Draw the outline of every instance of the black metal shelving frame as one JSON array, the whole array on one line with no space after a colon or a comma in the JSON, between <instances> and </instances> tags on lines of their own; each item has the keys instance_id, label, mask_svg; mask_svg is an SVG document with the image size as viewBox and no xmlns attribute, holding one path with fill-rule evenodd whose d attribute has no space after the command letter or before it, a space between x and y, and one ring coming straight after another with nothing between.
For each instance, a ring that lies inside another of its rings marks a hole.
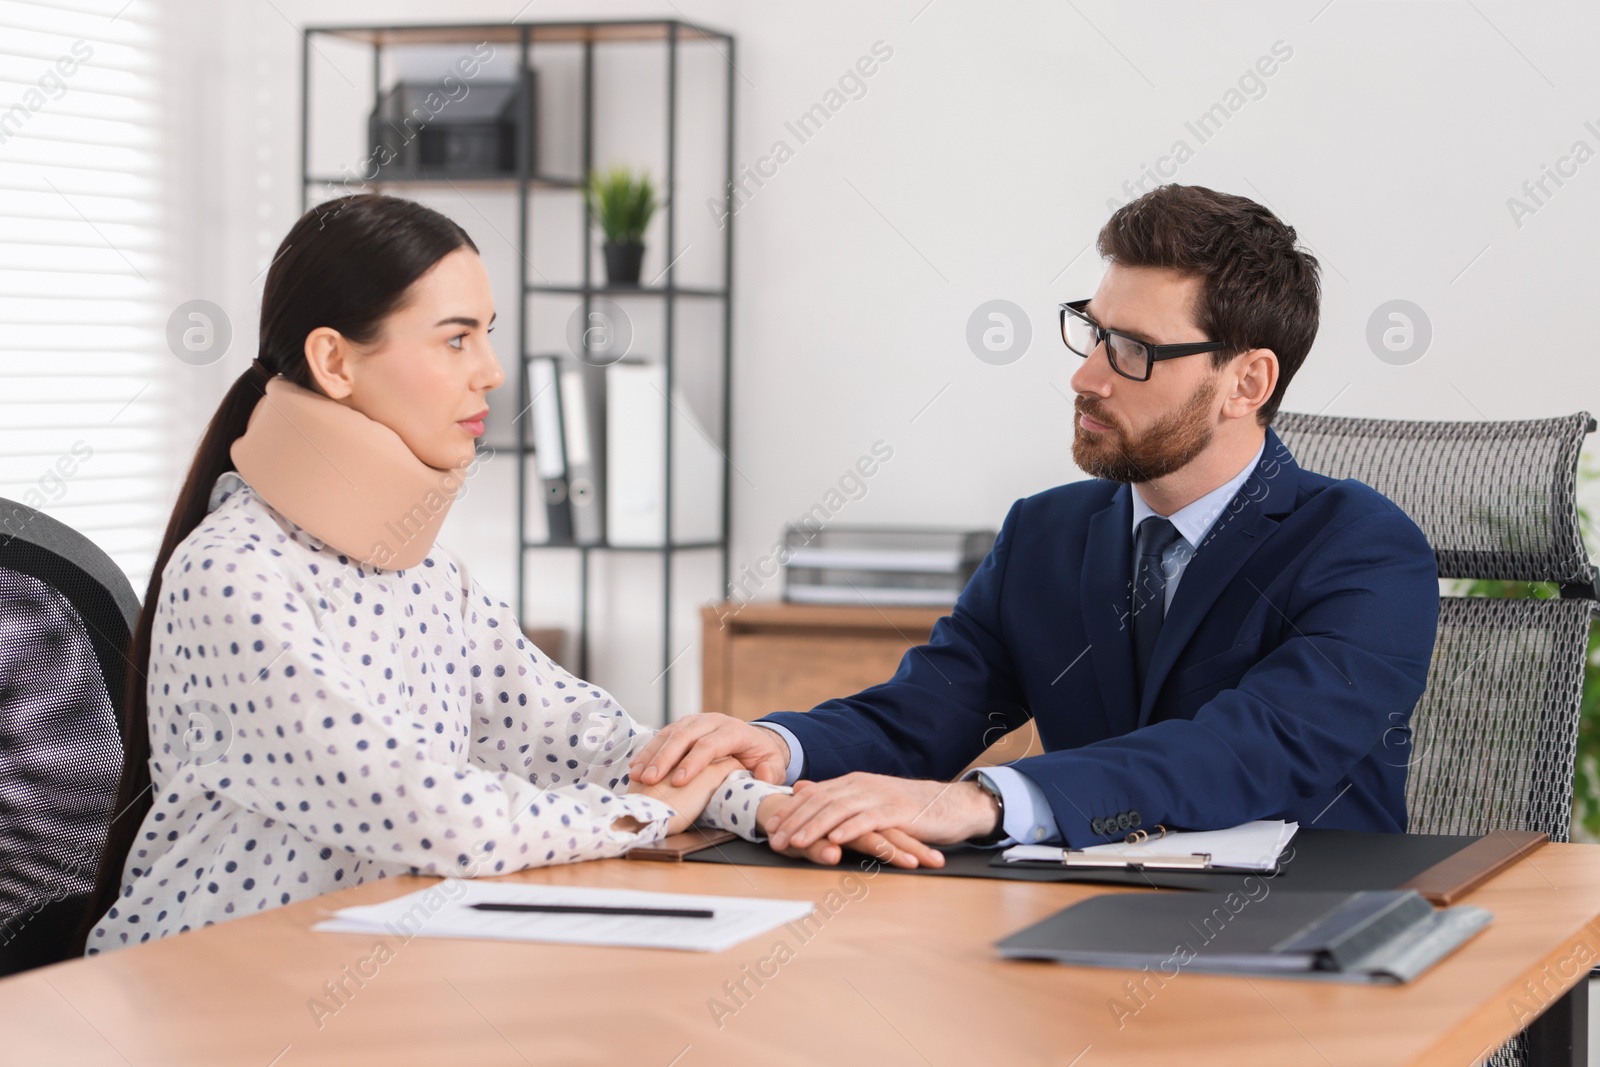
<instances>
[{"instance_id":1,"label":"black metal shelving frame","mask_svg":"<svg viewBox=\"0 0 1600 1067\"><path fill-rule=\"evenodd\" d=\"M734 194L735 41L730 34L683 20L660 20L588 20L521 23L315 26L305 28L301 53L301 210L309 209L311 188L325 184L351 185L350 180L310 174L310 60L319 34L370 45L373 50L372 90L374 107L380 98L382 49L407 45L497 43L518 47L519 127L516 173L398 180L383 177L355 182L360 188L458 186L466 189L516 191L518 207L519 303L517 320L518 410L526 414L530 405L529 296L540 293L579 296L585 322L596 299L661 299L663 322L664 516L663 543L647 546L539 542L528 540L529 423L519 418L514 451L517 461L517 604L519 620L525 615L527 552L549 550L577 552L579 572L576 673L588 676L591 575L594 554L613 552L658 554L661 568L661 703L663 722L672 720L672 624L674 556L683 552L719 551L723 591L730 579L732 396L732 285ZM582 285L538 285L530 283L529 197L532 190L570 190L581 197L583 178L534 173L530 164L533 130L531 57L534 44L578 44L582 46L582 127L581 176L594 169L594 48L610 43L660 41L666 49L666 176L662 206L668 263L658 285L617 287L595 284L589 204L583 203ZM673 543L673 464L674 310L678 299L722 301L721 412L723 447L720 536L717 540ZM723 217L723 283L720 288L678 287L674 280L677 221L678 79L680 48L699 42L720 43L726 70L724 105L725 213Z\"/></svg>"}]
</instances>

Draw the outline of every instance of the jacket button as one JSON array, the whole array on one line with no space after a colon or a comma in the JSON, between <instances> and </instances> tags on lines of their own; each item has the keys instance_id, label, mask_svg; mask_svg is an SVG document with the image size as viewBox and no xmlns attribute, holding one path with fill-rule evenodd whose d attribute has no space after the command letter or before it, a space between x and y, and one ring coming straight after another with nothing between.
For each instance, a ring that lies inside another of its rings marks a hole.
<instances>
[{"instance_id":1,"label":"jacket button","mask_svg":"<svg viewBox=\"0 0 1600 1067\"><path fill-rule=\"evenodd\" d=\"M1131 818L1129 812L1123 812L1118 815L1117 820L1118 829L1125 831L1131 828Z\"/></svg>"},{"instance_id":2,"label":"jacket button","mask_svg":"<svg viewBox=\"0 0 1600 1067\"><path fill-rule=\"evenodd\" d=\"M1105 821L1101 818L1096 817L1091 821L1091 829L1094 834L1098 836L1102 836L1106 834L1106 830Z\"/></svg>"},{"instance_id":3,"label":"jacket button","mask_svg":"<svg viewBox=\"0 0 1600 1067\"><path fill-rule=\"evenodd\" d=\"M1142 818L1140 812L1136 810L1130 811L1131 828L1138 828L1142 823Z\"/></svg>"}]
</instances>

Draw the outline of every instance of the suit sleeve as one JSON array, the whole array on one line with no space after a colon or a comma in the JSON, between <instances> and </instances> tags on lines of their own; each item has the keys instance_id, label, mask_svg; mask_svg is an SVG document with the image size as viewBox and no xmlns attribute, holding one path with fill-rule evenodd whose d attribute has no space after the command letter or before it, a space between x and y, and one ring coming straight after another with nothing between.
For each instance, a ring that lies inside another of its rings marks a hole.
<instances>
[{"instance_id":1,"label":"suit sleeve","mask_svg":"<svg viewBox=\"0 0 1600 1067\"><path fill-rule=\"evenodd\" d=\"M1438 580L1434 554L1412 521L1396 508L1356 518L1329 536L1293 579L1272 587L1270 611L1281 618L1286 639L1245 672L1235 687L1223 690L1189 719L1170 719L1074 749L1022 759L1010 765L1043 787L1066 843L1078 847L1107 839L1090 828L1094 814L1138 810L1143 824L1198 829L1223 828L1289 811L1297 800L1325 793L1337 785L1362 757L1381 745L1385 731L1408 719L1426 684L1438 619Z\"/></svg>"},{"instance_id":2,"label":"suit sleeve","mask_svg":"<svg viewBox=\"0 0 1600 1067\"><path fill-rule=\"evenodd\" d=\"M965 587L951 613L938 621L927 643L908 650L890 680L849 697L825 702L809 712L783 712L765 716L763 721L780 725L796 735L804 749L807 778L823 781L855 770L909 778L949 780L994 742L1027 721L1021 689L1001 630L1000 600L1020 503L1013 505L991 549Z\"/></svg>"}]
</instances>

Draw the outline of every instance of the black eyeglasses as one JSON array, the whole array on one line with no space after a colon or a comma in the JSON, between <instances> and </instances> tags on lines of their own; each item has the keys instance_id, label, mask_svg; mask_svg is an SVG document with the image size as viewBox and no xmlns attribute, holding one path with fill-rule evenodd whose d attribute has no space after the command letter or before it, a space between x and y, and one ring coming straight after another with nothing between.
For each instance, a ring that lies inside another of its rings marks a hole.
<instances>
[{"instance_id":1,"label":"black eyeglasses","mask_svg":"<svg viewBox=\"0 0 1600 1067\"><path fill-rule=\"evenodd\" d=\"M1149 381L1153 362L1224 349L1228 346L1216 341L1153 345L1125 333L1103 327L1085 314L1083 309L1090 303L1091 298L1059 304L1062 338L1069 350L1087 359L1102 341L1106 343L1109 362L1114 370L1122 376L1138 381Z\"/></svg>"}]
</instances>

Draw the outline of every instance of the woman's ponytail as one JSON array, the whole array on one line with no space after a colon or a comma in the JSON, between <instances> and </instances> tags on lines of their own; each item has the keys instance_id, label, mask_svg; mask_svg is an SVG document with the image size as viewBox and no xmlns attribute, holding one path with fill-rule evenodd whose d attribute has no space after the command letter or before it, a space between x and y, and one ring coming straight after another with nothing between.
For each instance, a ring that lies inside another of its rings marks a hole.
<instances>
[{"instance_id":1,"label":"woman's ponytail","mask_svg":"<svg viewBox=\"0 0 1600 1067\"><path fill-rule=\"evenodd\" d=\"M151 807L146 676L155 610L162 583L162 572L179 544L200 524L206 514L212 487L223 473L235 469L230 454L232 443L245 432L250 417L272 375L257 358L231 386L206 429L165 532L129 644L128 662L134 669L126 671L120 728L124 757L115 804L85 916L72 947L73 955L82 955L89 933L114 903L121 886L122 868L145 816Z\"/></svg>"}]
</instances>

